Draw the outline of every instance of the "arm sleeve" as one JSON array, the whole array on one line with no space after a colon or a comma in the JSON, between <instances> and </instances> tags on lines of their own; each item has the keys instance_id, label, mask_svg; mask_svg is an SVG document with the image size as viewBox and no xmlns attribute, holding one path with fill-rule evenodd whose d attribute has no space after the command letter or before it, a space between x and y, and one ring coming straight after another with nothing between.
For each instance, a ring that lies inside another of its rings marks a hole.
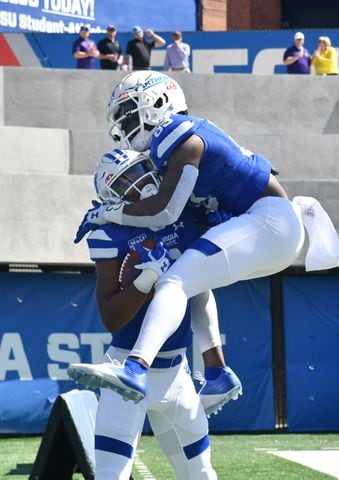
<instances>
[{"instance_id":1,"label":"arm sleeve","mask_svg":"<svg viewBox=\"0 0 339 480\"><path fill-rule=\"evenodd\" d=\"M181 176L172 196L164 209L154 215L135 216L124 214L122 216L122 224L125 225L140 227L161 227L172 224L178 219L184 208L192 192L198 176L198 169L194 166L189 164L184 166Z\"/></svg>"}]
</instances>

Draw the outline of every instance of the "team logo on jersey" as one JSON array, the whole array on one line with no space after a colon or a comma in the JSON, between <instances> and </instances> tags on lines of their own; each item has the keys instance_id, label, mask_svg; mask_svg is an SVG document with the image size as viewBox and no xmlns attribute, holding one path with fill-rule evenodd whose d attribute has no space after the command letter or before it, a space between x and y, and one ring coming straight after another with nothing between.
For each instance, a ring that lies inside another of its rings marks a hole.
<instances>
[{"instance_id":1,"label":"team logo on jersey","mask_svg":"<svg viewBox=\"0 0 339 480\"><path fill-rule=\"evenodd\" d=\"M134 237L128 241L128 245L130 248L130 249L137 244L140 243L146 239L147 237L146 233L144 233L139 235L135 237Z\"/></svg>"},{"instance_id":2,"label":"team logo on jersey","mask_svg":"<svg viewBox=\"0 0 339 480\"><path fill-rule=\"evenodd\" d=\"M175 232L173 232L161 238L161 240L164 244L167 247L172 246L178 244L179 235Z\"/></svg>"},{"instance_id":3,"label":"team logo on jersey","mask_svg":"<svg viewBox=\"0 0 339 480\"><path fill-rule=\"evenodd\" d=\"M180 228L184 228L184 222L182 221L178 222L173 224L173 228L175 232Z\"/></svg>"}]
</instances>

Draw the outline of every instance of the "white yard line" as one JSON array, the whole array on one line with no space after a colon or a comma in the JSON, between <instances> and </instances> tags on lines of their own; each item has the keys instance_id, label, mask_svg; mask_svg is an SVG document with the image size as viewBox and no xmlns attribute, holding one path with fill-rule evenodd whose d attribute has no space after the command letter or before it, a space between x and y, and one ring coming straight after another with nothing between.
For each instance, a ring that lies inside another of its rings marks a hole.
<instances>
[{"instance_id":1,"label":"white yard line","mask_svg":"<svg viewBox=\"0 0 339 480\"><path fill-rule=\"evenodd\" d=\"M143 453L143 450L138 450L135 455L134 460L134 467L141 476L142 474L142 478L146 480L156 480L156 476L155 478L152 473L148 470L147 466L142 462L140 458L139 453Z\"/></svg>"},{"instance_id":2,"label":"white yard line","mask_svg":"<svg viewBox=\"0 0 339 480\"><path fill-rule=\"evenodd\" d=\"M339 449L327 450L294 451L278 451L271 449L266 451L267 453L295 462L312 469L329 475L339 480Z\"/></svg>"}]
</instances>

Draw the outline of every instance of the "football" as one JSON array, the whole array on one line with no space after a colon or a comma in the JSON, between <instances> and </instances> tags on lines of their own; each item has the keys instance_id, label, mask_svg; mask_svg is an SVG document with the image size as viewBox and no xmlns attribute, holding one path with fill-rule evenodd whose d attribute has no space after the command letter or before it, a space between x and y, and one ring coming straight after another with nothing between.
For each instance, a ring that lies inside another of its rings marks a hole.
<instances>
[{"instance_id":1,"label":"football","mask_svg":"<svg viewBox=\"0 0 339 480\"><path fill-rule=\"evenodd\" d=\"M141 272L141 270L136 269L135 266L141 263L140 259L140 255L134 250L130 250L125 256L120 268L119 275L119 282L121 290L125 288L133 282ZM147 238L139 244L150 250L154 249L156 244L155 240L152 238Z\"/></svg>"}]
</instances>

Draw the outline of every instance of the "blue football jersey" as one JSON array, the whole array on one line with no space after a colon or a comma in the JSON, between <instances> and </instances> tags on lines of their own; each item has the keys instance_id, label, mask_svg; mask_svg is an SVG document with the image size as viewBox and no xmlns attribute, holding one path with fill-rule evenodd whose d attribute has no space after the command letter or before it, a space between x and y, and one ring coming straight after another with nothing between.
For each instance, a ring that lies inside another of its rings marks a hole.
<instances>
[{"instance_id":1,"label":"blue football jersey","mask_svg":"<svg viewBox=\"0 0 339 480\"><path fill-rule=\"evenodd\" d=\"M154 237L161 240L170 252L170 257L172 261L178 258L184 250L198 238L202 232L203 221L205 217L205 211L200 208L186 208L178 221L171 225L159 231L155 232L146 228L140 228L110 224L103 225L94 231L88 236L87 241L91 259L96 262L103 260L116 259L122 262L125 256L135 244L139 243L147 238ZM136 341L148 304L145 304L131 322L113 335L111 345L125 349L131 349ZM179 328L165 343L160 351L166 351L186 347L190 345L192 335L190 325L190 309L188 308L184 318ZM159 318L159 328L161 328L161 318Z\"/></svg>"},{"instance_id":2,"label":"blue football jersey","mask_svg":"<svg viewBox=\"0 0 339 480\"><path fill-rule=\"evenodd\" d=\"M165 174L168 158L178 145L194 134L200 137L204 144L204 154L200 163L198 177L190 201L197 205L203 205L207 208L219 209L231 212L236 215L243 213L262 195L268 183L272 165L265 158L241 147L228 135L208 120L190 116L173 114L170 118L166 120L155 130L150 147L150 155L162 174Z\"/></svg>"}]
</instances>

